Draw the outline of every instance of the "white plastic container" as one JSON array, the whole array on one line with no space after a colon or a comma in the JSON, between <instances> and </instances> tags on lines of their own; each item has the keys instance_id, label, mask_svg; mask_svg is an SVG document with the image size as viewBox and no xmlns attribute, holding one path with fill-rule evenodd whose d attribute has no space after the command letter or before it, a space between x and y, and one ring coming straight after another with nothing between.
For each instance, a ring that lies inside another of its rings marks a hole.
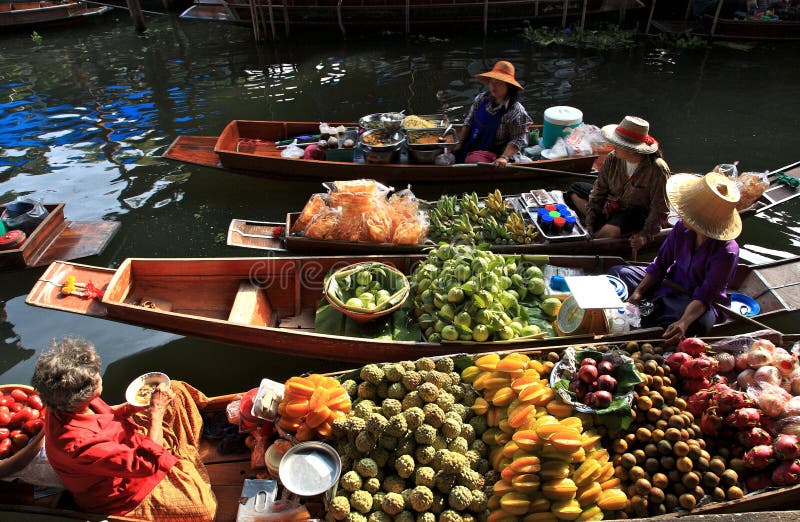
<instances>
[{"instance_id":1,"label":"white plastic container","mask_svg":"<svg viewBox=\"0 0 800 522\"><path fill-rule=\"evenodd\" d=\"M583 123L583 112L576 108L568 106L555 106L549 108L544 111L544 118L542 140L541 145L546 149L553 147L559 137L563 137L569 134L572 128L576 127Z\"/></svg>"}]
</instances>

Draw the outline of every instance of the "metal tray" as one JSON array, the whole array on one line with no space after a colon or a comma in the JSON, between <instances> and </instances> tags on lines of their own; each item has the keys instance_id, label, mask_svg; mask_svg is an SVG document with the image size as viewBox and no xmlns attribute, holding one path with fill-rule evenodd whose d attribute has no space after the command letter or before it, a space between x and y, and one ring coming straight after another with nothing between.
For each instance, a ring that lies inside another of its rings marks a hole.
<instances>
[{"instance_id":1,"label":"metal tray","mask_svg":"<svg viewBox=\"0 0 800 522\"><path fill-rule=\"evenodd\" d=\"M588 239L588 234L579 221L576 222L571 232L557 235L552 235L544 232L539 223L537 217L537 211L538 207L527 207L527 214L533 222L542 237L550 241L557 241L581 239Z\"/></svg>"},{"instance_id":2,"label":"metal tray","mask_svg":"<svg viewBox=\"0 0 800 522\"><path fill-rule=\"evenodd\" d=\"M531 190L530 192L535 202L535 206L544 206L548 204L554 204L558 203L552 195L550 195L548 191L541 189L537 189L535 190Z\"/></svg>"}]
</instances>

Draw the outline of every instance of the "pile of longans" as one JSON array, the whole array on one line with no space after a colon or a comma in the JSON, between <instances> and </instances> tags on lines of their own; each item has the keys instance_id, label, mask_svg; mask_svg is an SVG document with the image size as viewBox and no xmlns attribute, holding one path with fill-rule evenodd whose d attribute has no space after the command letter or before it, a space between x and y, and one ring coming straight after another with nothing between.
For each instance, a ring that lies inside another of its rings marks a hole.
<instances>
[{"instance_id":1,"label":"pile of longans","mask_svg":"<svg viewBox=\"0 0 800 522\"><path fill-rule=\"evenodd\" d=\"M629 498L621 488L621 480L614 477L614 468L608 452L602 448L598 431L583 427L592 424L592 417L573 415L573 408L556 397L549 386L547 377L553 367L553 361L532 360L524 354L512 353L502 357L494 353L478 357L475 364L462 372L463 380L471 383L481 395L471 407L476 414L487 415L488 428L482 438L490 447L490 462L500 478L494 484L488 502L490 522L509 521L523 518L527 522L542 520L599 520L627 507Z\"/></svg>"}]
</instances>

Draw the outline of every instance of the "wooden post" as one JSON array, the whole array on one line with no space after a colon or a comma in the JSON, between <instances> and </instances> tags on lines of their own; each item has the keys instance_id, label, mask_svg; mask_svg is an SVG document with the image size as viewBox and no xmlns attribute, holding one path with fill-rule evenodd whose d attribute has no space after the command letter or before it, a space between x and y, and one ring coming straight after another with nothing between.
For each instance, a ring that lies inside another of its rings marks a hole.
<instances>
[{"instance_id":1,"label":"wooden post","mask_svg":"<svg viewBox=\"0 0 800 522\"><path fill-rule=\"evenodd\" d=\"M273 42L276 38L276 29L274 20L273 5L272 0L268 0L268 10L270 26L272 38Z\"/></svg>"},{"instance_id":2,"label":"wooden post","mask_svg":"<svg viewBox=\"0 0 800 522\"><path fill-rule=\"evenodd\" d=\"M261 34L259 26L259 18L258 11L256 5L256 0L249 0L249 5L251 17L251 23L253 31L255 41L260 43L261 39Z\"/></svg>"},{"instance_id":3,"label":"wooden post","mask_svg":"<svg viewBox=\"0 0 800 522\"><path fill-rule=\"evenodd\" d=\"M488 34L488 12L489 4L488 0L484 0L484 7L483 34L486 35Z\"/></svg>"},{"instance_id":4,"label":"wooden post","mask_svg":"<svg viewBox=\"0 0 800 522\"><path fill-rule=\"evenodd\" d=\"M620 2L619 15L619 23L621 24L625 21L627 10L627 0L623 0Z\"/></svg>"},{"instance_id":5,"label":"wooden post","mask_svg":"<svg viewBox=\"0 0 800 522\"><path fill-rule=\"evenodd\" d=\"M688 0L687 4L687 8L685 14L685 20L688 20L690 16L690 14L692 10L692 0Z\"/></svg>"},{"instance_id":6,"label":"wooden post","mask_svg":"<svg viewBox=\"0 0 800 522\"><path fill-rule=\"evenodd\" d=\"M715 12L713 21L712 26L710 31L710 35L712 38L715 34L715 32L718 20L724 0L718 0L717 7Z\"/></svg>"},{"instance_id":7,"label":"wooden post","mask_svg":"<svg viewBox=\"0 0 800 522\"><path fill-rule=\"evenodd\" d=\"M338 0L337 10L337 14L338 24L339 26L343 36L346 34L342 19L342 4L343 0Z\"/></svg>"},{"instance_id":8,"label":"wooden post","mask_svg":"<svg viewBox=\"0 0 800 522\"><path fill-rule=\"evenodd\" d=\"M582 40L584 34L586 14L587 12L588 0L584 0L583 3L579 32L580 37Z\"/></svg>"},{"instance_id":9,"label":"wooden post","mask_svg":"<svg viewBox=\"0 0 800 522\"><path fill-rule=\"evenodd\" d=\"M172 6L172 0L162 0L162 4L165 10L165 11L169 12L171 10Z\"/></svg>"},{"instance_id":10,"label":"wooden post","mask_svg":"<svg viewBox=\"0 0 800 522\"><path fill-rule=\"evenodd\" d=\"M126 0L127 5L132 18L133 18L135 27L137 32L142 33L147 29L144 22L143 15L140 5L139 0Z\"/></svg>"},{"instance_id":11,"label":"wooden post","mask_svg":"<svg viewBox=\"0 0 800 522\"><path fill-rule=\"evenodd\" d=\"M407 36L410 32L410 0L406 0L405 7L405 32Z\"/></svg>"},{"instance_id":12,"label":"wooden post","mask_svg":"<svg viewBox=\"0 0 800 522\"><path fill-rule=\"evenodd\" d=\"M644 33L648 36L651 25L657 0L652 0L649 14Z\"/></svg>"},{"instance_id":13,"label":"wooden post","mask_svg":"<svg viewBox=\"0 0 800 522\"><path fill-rule=\"evenodd\" d=\"M290 25L288 12L287 1L288 0L282 0L283 14L283 18L285 30L285 36L289 37L290 31L289 25Z\"/></svg>"},{"instance_id":14,"label":"wooden post","mask_svg":"<svg viewBox=\"0 0 800 522\"><path fill-rule=\"evenodd\" d=\"M569 0L564 0L563 5L562 24L562 28L565 28L566 26L567 17L568 5Z\"/></svg>"},{"instance_id":15,"label":"wooden post","mask_svg":"<svg viewBox=\"0 0 800 522\"><path fill-rule=\"evenodd\" d=\"M538 17L539 13L539 1L541 0L534 0L534 17Z\"/></svg>"}]
</instances>

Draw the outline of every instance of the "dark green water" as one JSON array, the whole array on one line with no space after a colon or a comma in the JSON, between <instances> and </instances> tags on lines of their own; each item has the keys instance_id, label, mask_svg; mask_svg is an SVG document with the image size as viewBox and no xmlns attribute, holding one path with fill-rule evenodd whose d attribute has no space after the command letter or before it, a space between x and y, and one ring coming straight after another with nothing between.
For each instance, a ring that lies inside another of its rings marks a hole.
<instances>
[{"instance_id":1,"label":"dark green water","mask_svg":"<svg viewBox=\"0 0 800 522\"><path fill-rule=\"evenodd\" d=\"M149 33L137 37L124 15L121 21L66 31L41 31L43 42L38 46L26 35L0 35L0 201L7 202L22 194L65 203L69 220L114 219L123 227L104 254L86 262L113 267L128 257L248 256L257 253L225 246L224 234L231 217L281 220L321 187L315 183L280 183L172 163L159 156L178 134L215 135L232 119L266 119L312 121L352 121L367 113L406 109L406 114L439 112L445 103L451 117L462 118L479 85L471 78L501 58L512 60L526 89L522 101L537 121L546 107L565 104L583 109L585 122L600 125L619 121L626 113L646 117L674 172L705 172L718 163L739 160L742 170L768 170L797 161L800 69L796 67L798 44L762 44L747 52L720 46L677 53L645 43L633 50L609 53L533 47L512 33L485 38L461 36L439 44L390 36L344 41L335 34L311 41L308 36L258 48L246 29L160 18L148 20ZM0 273L0 301L8 319L0 325L0 383L28 383L37 355L54 338L73 333L93 340L104 360L106 399L121 402L124 386L136 375L156 369L191 382L211 394L249 389L263 377L282 379L302 371L342 368L329 362L285 357L27 306L24 298L43 270ZM740 242L744 261L755 262L800 254L799 200L747 221ZM493 191L495 183L414 187L418 195L429 198L466 189ZM528 190L531 186L512 183L499 186L505 192Z\"/></svg>"}]
</instances>

